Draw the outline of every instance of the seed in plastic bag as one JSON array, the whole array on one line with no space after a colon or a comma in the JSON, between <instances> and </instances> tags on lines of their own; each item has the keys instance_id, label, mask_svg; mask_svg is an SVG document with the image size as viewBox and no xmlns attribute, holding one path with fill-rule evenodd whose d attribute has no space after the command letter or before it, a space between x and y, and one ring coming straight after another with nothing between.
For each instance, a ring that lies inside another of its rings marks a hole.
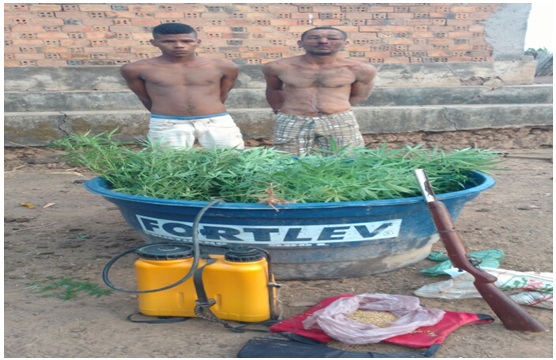
<instances>
[{"instance_id":1,"label":"seed in plastic bag","mask_svg":"<svg viewBox=\"0 0 556 360\"><path fill-rule=\"evenodd\" d=\"M399 319L397 316L389 312L381 311L368 311L356 310L355 312L348 316L349 318L362 323L372 324L383 328L390 327L391 323Z\"/></svg>"}]
</instances>

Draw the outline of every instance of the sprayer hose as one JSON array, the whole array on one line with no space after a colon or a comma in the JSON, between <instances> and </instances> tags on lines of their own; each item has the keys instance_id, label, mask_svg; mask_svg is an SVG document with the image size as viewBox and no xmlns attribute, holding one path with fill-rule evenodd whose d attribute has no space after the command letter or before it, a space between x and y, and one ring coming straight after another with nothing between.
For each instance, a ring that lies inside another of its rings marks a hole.
<instances>
[{"instance_id":1,"label":"sprayer hose","mask_svg":"<svg viewBox=\"0 0 556 360\"><path fill-rule=\"evenodd\" d=\"M207 204L200 210L195 219L193 225L192 232L193 258L193 263L190 270L183 278L176 282L167 286L161 288L149 290L129 290L117 287L111 283L108 275L110 270L114 263L124 256L130 253L151 246L182 244L175 242L169 242L149 244L143 245L129 249L117 255L107 263L102 272L102 278L107 286L115 290L128 293L149 293L161 291L169 289L179 285L188 280L194 273L198 264L200 256L200 249L198 231L200 220L206 211L215 204L223 202L221 199L216 199Z\"/></svg>"}]
</instances>

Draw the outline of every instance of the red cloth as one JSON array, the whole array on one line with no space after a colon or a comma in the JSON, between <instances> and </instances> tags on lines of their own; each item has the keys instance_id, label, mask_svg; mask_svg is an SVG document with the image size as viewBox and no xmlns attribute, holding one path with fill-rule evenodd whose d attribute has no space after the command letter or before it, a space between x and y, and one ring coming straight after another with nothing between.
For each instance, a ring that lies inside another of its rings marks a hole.
<instances>
[{"instance_id":1,"label":"red cloth","mask_svg":"<svg viewBox=\"0 0 556 360\"><path fill-rule=\"evenodd\" d=\"M382 342L392 343L417 348L424 348L429 347L435 344L441 344L450 333L461 326L468 325L490 323L495 319L486 315L469 313L445 311L445 314L441 321L434 325L421 327L410 333L396 336L383 340ZM326 307L338 299L344 297L351 297L355 294L344 294L324 299L305 312L284 320L270 327L271 332L275 333L284 332L291 332L323 342L328 342L333 339L320 329L314 329L308 330L303 328L302 322L316 311Z\"/></svg>"}]
</instances>

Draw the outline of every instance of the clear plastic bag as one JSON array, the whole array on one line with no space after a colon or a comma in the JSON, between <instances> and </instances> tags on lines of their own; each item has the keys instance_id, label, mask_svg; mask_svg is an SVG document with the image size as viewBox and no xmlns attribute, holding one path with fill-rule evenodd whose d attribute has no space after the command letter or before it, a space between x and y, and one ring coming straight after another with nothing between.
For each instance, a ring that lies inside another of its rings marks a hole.
<instances>
[{"instance_id":1,"label":"clear plastic bag","mask_svg":"<svg viewBox=\"0 0 556 360\"><path fill-rule=\"evenodd\" d=\"M377 343L388 338L409 333L420 327L434 325L441 320L445 312L441 310L427 308L420 306L418 298L413 296L378 294L362 294L351 297L340 298L325 308L317 311L302 322L305 329L320 329L333 338L347 344L360 344ZM387 311L397 316L398 320L391 322L390 326L383 328L376 325L356 321L348 317L357 310L378 311Z\"/></svg>"},{"instance_id":2,"label":"clear plastic bag","mask_svg":"<svg viewBox=\"0 0 556 360\"><path fill-rule=\"evenodd\" d=\"M462 272L458 273L457 272L450 274L454 277L452 279L428 284L421 287L414 291L414 294L421 297L451 299L460 299L479 298L481 297L474 285L474 277L466 272Z\"/></svg>"},{"instance_id":3,"label":"clear plastic bag","mask_svg":"<svg viewBox=\"0 0 556 360\"><path fill-rule=\"evenodd\" d=\"M553 289L553 274L546 272L539 273L531 272L520 272L511 270L488 268L481 269L497 277L496 286L505 292L518 292L509 296L519 304L548 309L553 309L553 303L552 299ZM461 272L457 269L453 268L445 272L452 276L452 279L425 285L414 291L415 295L423 297L451 299L457 299L480 298L482 297L473 284L475 280L473 276L466 272Z\"/></svg>"},{"instance_id":4,"label":"clear plastic bag","mask_svg":"<svg viewBox=\"0 0 556 360\"><path fill-rule=\"evenodd\" d=\"M524 305L546 309L553 310L553 293L546 293L535 291L525 291L520 293L510 295L510 297L519 304Z\"/></svg>"}]
</instances>

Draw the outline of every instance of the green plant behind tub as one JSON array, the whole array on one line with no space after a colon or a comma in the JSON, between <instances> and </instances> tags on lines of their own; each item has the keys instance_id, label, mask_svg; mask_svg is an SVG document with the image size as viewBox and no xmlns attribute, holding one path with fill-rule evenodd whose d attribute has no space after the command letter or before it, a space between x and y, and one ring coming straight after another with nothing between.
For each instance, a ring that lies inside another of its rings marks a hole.
<instances>
[{"instance_id":1,"label":"green plant behind tub","mask_svg":"<svg viewBox=\"0 0 556 360\"><path fill-rule=\"evenodd\" d=\"M375 149L337 149L332 157L318 153L294 158L290 154L260 147L242 150L192 148L188 150L162 149L156 143L144 142L137 150L112 139L113 132L96 135L72 135L54 144L65 149L71 163L84 166L108 180L112 185L112 190L120 193L158 198L197 201L207 201L217 198L223 199L227 202L280 204L298 202L310 203L379 200L421 196L414 178L413 169L420 168L426 171L438 194L462 190L471 181L470 170L486 172L499 169L493 166L501 162L500 154L495 151L469 148L448 153L437 148L425 149L422 145L400 149L388 149L385 144Z\"/></svg>"}]
</instances>

